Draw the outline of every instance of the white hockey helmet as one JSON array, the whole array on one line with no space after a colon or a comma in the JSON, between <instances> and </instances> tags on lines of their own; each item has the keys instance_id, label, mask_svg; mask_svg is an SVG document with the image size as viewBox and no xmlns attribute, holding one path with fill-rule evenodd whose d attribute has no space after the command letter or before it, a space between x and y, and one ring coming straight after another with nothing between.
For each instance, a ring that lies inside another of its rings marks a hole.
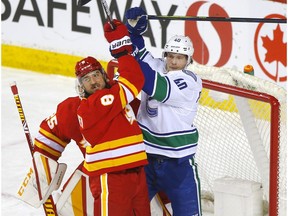
<instances>
[{"instance_id":1,"label":"white hockey helmet","mask_svg":"<svg viewBox=\"0 0 288 216\"><path fill-rule=\"evenodd\" d=\"M192 58L194 51L193 45L191 40L188 36L176 35L175 35L165 44L163 53L162 54L162 58L166 57L166 53L169 52L182 54L187 55L188 59L187 60L187 66L191 63L193 62Z\"/></svg>"}]
</instances>

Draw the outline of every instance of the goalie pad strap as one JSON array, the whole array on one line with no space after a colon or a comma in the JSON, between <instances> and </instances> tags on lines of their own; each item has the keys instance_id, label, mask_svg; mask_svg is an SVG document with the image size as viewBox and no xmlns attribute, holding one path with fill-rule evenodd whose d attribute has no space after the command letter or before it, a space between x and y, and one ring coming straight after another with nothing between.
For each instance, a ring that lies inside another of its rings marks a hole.
<instances>
[{"instance_id":1,"label":"goalie pad strap","mask_svg":"<svg viewBox=\"0 0 288 216\"><path fill-rule=\"evenodd\" d=\"M72 174L72 175L67 184L63 192L56 203L57 211L60 216L64 216L69 215L69 216L82 215L93 216L94 214L94 199L90 190L89 181L89 177L78 169Z\"/></svg>"}]
</instances>

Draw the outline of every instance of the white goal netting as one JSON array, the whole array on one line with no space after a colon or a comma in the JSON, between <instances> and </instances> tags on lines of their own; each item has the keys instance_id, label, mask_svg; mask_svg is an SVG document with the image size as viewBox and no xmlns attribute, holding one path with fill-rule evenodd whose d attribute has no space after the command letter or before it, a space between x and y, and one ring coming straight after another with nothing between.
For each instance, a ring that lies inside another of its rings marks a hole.
<instances>
[{"instance_id":1,"label":"white goal netting","mask_svg":"<svg viewBox=\"0 0 288 216\"><path fill-rule=\"evenodd\" d=\"M195 63L188 68L198 74L203 80L204 87L202 93L199 107L195 123L199 131L199 143L196 155L196 160L198 164L202 193L203 209L207 211L213 211L213 205L214 195L213 188L215 180L227 176L261 183L263 188L264 215L268 214L269 209L273 209L273 203L269 201L269 191L272 191L272 200L276 203L278 215L286 215L286 193L287 185L286 181L287 169L287 145L286 99L287 94L285 89L273 83L244 73L235 69L208 67ZM276 117L270 103L261 101L261 97L266 94L273 96L279 103L279 122L275 122ZM276 165L276 175L270 174L270 168L271 162ZM209 80L220 84L220 89L212 90L214 86L209 84ZM257 95L252 99L248 99L245 95L245 90L249 90L248 93ZM270 154L271 146L274 155L279 156L271 159ZM277 187L270 185L271 177L273 182L277 181ZM234 96L239 92L244 91L243 96ZM275 194L273 191L276 191L277 201L273 198ZM222 93L221 86L223 87L224 91L229 93ZM229 90L229 86L234 86L230 89Z\"/></svg>"}]
</instances>

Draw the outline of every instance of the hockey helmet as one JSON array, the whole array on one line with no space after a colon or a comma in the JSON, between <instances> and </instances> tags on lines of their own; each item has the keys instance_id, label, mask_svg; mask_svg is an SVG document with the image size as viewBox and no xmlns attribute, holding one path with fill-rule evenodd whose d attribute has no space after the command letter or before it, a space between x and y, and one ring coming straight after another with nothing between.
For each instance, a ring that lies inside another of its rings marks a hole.
<instances>
[{"instance_id":1,"label":"hockey helmet","mask_svg":"<svg viewBox=\"0 0 288 216\"><path fill-rule=\"evenodd\" d=\"M188 57L186 66L193 62L192 58L194 51L193 45L192 42L188 36L176 35L175 35L165 44L163 54L162 52L163 58L166 57L167 54L165 53L169 52L182 54L187 56Z\"/></svg>"},{"instance_id":2,"label":"hockey helmet","mask_svg":"<svg viewBox=\"0 0 288 216\"><path fill-rule=\"evenodd\" d=\"M89 73L93 71L98 70L104 75L104 70L101 64L94 58L90 56L89 56L85 58L76 63L75 70L75 74L78 79L79 79Z\"/></svg>"}]
</instances>

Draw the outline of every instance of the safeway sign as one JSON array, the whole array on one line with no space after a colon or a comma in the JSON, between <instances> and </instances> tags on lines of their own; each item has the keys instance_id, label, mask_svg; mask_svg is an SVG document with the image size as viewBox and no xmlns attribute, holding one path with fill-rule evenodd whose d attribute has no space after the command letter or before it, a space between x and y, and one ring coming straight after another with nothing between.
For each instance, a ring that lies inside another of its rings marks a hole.
<instances>
[{"instance_id":1,"label":"safeway sign","mask_svg":"<svg viewBox=\"0 0 288 216\"><path fill-rule=\"evenodd\" d=\"M125 22L125 11L131 7L140 6L150 15L175 17L171 20L149 20L149 29L144 35L147 49L151 51L155 57L161 57L162 49L167 41L176 34L187 34L191 39L195 49L194 60L205 65L223 67L236 67L241 71L247 63L253 65L256 76L272 81L286 88L287 78L287 23L277 23L221 22L204 20L198 21L179 20L175 18L179 16L222 17L249 18L286 19L287 9L285 0L270 1L262 0L223 0L205 1L183 0L176 1L172 0L159 1L143 0L129 0L125 1L107 0L112 17ZM79 56L93 55L99 59L108 62L111 58L107 43L104 37L103 26L107 19L102 6L98 1L92 1L83 7L79 7L76 0L67 1L63 0L35 1L13 0L13 4L7 0L2 0L2 44L6 44Z\"/></svg>"},{"instance_id":2,"label":"safeway sign","mask_svg":"<svg viewBox=\"0 0 288 216\"><path fill-rule=\"evenodd\" d=\"M280 85L286 87L287 75L287 35L286 31L287 23L249 23L220 22L212 21L209 23L191 22L189 21L185 23L185 34L191 38L193 42L195 50L194 59L198 62L202 64L220 67L231 67L236 66L239 70L243 69L244 65L249 64L253 65L255 71L255 75L268 80L276 82ZM236 5L229 7L225 4L217 3L213 3L205 1L198 1L189 5L186 16L198 16L203 15L211 17L233 17L236 12ZM273 10L265 9L259 5L268 3L258 2L259 7L262 9L259 14L256 10L253 16L265 19L287 19L284 15L280 14L281 10L277 13ZM251 17L251 15L246 14L246 17Z\"/></svg>"}]
</instances>

